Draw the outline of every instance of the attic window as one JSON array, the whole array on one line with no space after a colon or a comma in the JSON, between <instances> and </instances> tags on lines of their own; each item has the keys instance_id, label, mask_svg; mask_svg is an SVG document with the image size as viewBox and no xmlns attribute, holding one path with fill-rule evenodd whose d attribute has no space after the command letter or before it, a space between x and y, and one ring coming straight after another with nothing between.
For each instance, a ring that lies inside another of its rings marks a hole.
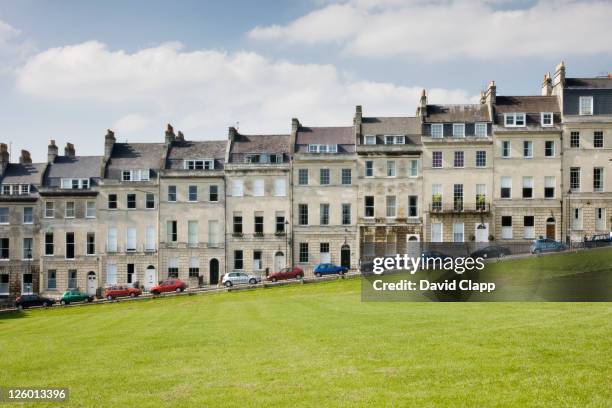
<instances>
[{"instance_id":1,"label":"attic window","mask_svg":"<svg viewBox=\"0 0 612 408\"><path fill-rule=\"evenodd\" d=\"M581 96L579 99L579 114L582 115L593 115L593 97L591 96Z\"/></svg>"},{"instance_id":2,"label":"attic window","mask_svg":"<svg viewBox=\"0 0 612 408\"><path fill-rule=\"evenodd\" d=\"M189 170L210 170L214 169L214 159L190 159L184 161L184 169Z\"/></svg>"},{"instance_id":3,"label":"attic window","mask_svg":"<svg viewBox=\"0 0 612 408\"><path fill-rule=\"evenodd\" d=\"M246 156L246 162L249 163L268 164L268 163L272 164L283 163L283 158L282 154L252 154Z\"/></svg>"},{"instance_id":4,"label":"attic window","mask_svg":"<svg viewBox=\"0 0 612 408\"><path fill-rule=\"evenodd\" d=\"M405 136L403 135L385 135L385 144L405 144Z\"/></svg>"},{"instance_id":5,"label":"attic window","mask_svg":"<svg viewBox=\"0 0 612 408\"><path fill-rule=\"evenodd\" d=\"M454 123L453 126L453 137L456 137L461 138L465 137L465 124L463 123Z\"/></svg>"},{"instance_id":6,"label":"attic window","mask_svg":"<svg viewBox=\"0 0 612 408\"><path fill-rule=\"evenodd\" d=\"M541 115L541 126L546 127L554 126L553 125L553 113L551 112L542 112Z\"/></svg>"},{"instance_id":7,"label":"attic window","mask_svg":"<svg viewBox=\"0 0 612 408\"><path fill-rule=\"evenodd\" d=\"M131 170L126 170L122 171L122 181L135 181L133 182L142 181L148 181L150 178L150 169L133 169Z\"/></svg>"},{"instance_id":8,"label":"attic window","mask_svg":"<svg viewBox=\"0 0 612 408\"><path fill-rule=\"evenodd\" d=\"M337 153L338 149L337 148L337 144L312 144L308 145L308 152L311 153Z\"/></svg>"},{"instance_id":9,"label":"attic window","mask_svg":"<svg viewBox=\"0 0 612 408\"><path fill-rule=\"evenodd\" d=\"M90 184L88 179L87 178L83 179L68 179L65 178L61 179L61 188L64 189L88 189Z\"/></svg>"},{"instance_id":10,"label":"attic window","mask_svg":"<svg viewBox=\"0 0 612 408\"><path fill-rule=\"evenodd\" d=\"M442 138L443 136L443 124L432 124L431 127L431 137L434 138Z\"/></svg>"},{"instance_id":11,"label":"attic window","mask_svg":"<svg viewBox=\"0 0 612 408\"><path fill-rule=\"evenodd\" d=\"M375 145L376 143L376 136L374 135L366 135L364 140L364 144L367 145Z\"/></svg>"},{"instance_id":12,"label":"attic window","mask_svg":"<svg viewBox=\"0 0 612 408\"><path fill-rule=\"evenodd\" d=\"M487 123L476 123L475 126L475 136L478 137L486 137L487 135Z\"/></svg>"},{"instance_id":13,"label":"attic window","mask_svg":"<svg viewBox=\"0 0 612 408\"><path fill-rule=\"evenodd\" d=\"M504 123L505 127L523 127L526 125L525 118L525 113L506 113L508 114L504 114Z\"/></svg>"},{"instance_id":14,"label":"attic window","mask_svg":"<svg viewBox=\"0 0 612 408\"><path fill-rule=\"evenodd\" d=\"M2 186L2 190L1 190L3 195L26 195L30 194L30 185L28 184L5 184L3 185Z\"/></svg>"}]
</instances>

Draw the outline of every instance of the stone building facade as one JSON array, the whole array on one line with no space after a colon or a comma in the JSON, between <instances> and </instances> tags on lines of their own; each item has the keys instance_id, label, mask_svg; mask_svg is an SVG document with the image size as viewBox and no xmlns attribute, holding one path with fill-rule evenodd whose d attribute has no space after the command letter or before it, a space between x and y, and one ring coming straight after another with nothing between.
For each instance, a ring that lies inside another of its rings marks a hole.
<instances>
[{"instance_id":1,"label":"stone building facade","mask_svg":"<svg viewBox=\"0 0 612 408\"><path fill-rule=\"evenodd\" d=\"M54 140L49 143L47 161L33 164L28 152L23 150L17 164L10 161L8 145L0 144L0 301L7 301L22 293L42 292L57 296L70 287L98 295L106 285L123 284L149 287L166 277L179 277L191 286L217 284L225 272L242 271L262 276L289 266L300 266L309 275L316 263L331 262L356 269L363 258L409 252L413 241L529 242L541 236L567 242L612 232L612 77L566 78L566 66L561 62L552 76L546 73L538 96L499 96L493 82L482 92L480 103L461 105L430 104L424 91L414 116L386 117L365 115L357 105L352 123L333 127L304 126L295 118L288 134L246 135L231 127L227 138L214 141L192 141L169 126L159 140L143 143L118 143L110 130L105 136L102 156L78 156L73 145L67 142L62 156Z\"/></svg>"}]
</instances>

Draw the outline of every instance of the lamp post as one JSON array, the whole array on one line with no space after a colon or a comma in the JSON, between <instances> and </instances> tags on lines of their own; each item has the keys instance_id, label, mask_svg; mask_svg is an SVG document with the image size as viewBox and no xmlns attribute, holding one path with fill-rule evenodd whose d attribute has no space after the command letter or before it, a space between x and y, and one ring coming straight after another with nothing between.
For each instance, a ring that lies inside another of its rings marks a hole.
<instances>
[{"instance_id":1,"label":"lamp post","mask_svg":"<svg viewBox=\"0 0 612 408\"><path fill-rule=\"evenodd\" d=\"M571 195L572 191L570 187L567 193L568 201L568 216L567 220L568 226L566 236L566 244L570 244L573 220L571 212Z\"/></svg>"},{"instance_id":2,"label":"lamp post","mask_svg":"<svg viewBox=\"0 0 612 408\"><path fill-rule=\"evenodd\" d=\"M288 239L289 241L288 234L289 233L288 230L289 223L286 219L284 223L285 229L285 233L286 249L285 253L286 259L286 266L289 266L289 262L288 245ZM291 267L293 266L292 264Z\"/></svg>"}]
</instances>

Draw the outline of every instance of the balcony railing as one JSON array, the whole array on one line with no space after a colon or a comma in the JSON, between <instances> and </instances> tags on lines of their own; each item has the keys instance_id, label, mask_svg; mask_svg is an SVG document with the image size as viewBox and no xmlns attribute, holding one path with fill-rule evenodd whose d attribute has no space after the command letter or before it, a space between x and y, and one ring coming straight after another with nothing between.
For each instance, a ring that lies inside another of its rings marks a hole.
<instances>
[{"instance_id":1,"label":"balcony railing","mask_svg":"<svg viewBox=\"0 0 612 408\"><path fill-rule=\"evenodd\" d=\"M430 212L433 213L490 213L490 203L468 203L456 202L449 204L437 202L430 203Z\"/></svg>"}]
</instances>

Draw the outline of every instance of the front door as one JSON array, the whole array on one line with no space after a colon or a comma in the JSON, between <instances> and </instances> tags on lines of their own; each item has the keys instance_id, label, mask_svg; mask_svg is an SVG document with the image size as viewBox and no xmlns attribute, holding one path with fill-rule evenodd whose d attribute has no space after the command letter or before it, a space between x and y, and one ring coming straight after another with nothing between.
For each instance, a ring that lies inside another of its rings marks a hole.
<instances>
[{"instance_id":1,"label":"front door","mask_svg":"<svg viewBox=\"0 0 612 408\"><path fill-rule=\"evenodd\" d=\"M345 267L350 269L351 260L350 253L350 246L346 244L341 247L341 266Z\"/></svg>"},{"instance_id":2,"label":"front door","mask_svg":"<svg viewBox=\"0 0 612 408\"><path fill-rule=\"evenodd\" d=\"M546 238L554 240L556 239L556 227L554 219L549 218L547 221L546 228Z\"/></svg>"},{"instance_id":3,"label":"front door","mask_svg":"<svg viewBox=\"0 0 612 408\"><path fill-rule=\"evenodd\" d=\"M145 279L144 286L145 290L149 290L150 289L154 286L156 285L156 269L152 266L150 266L146 269L145 274Z\"/></svg>"},{"instance_id":4,"label":"front door","mask_svg":"<svg viewBox=\"0 0 612 408\"><path fill-rule=\"evenodd\" d=\"M478 242L488 242L489 240L489 224L487 223L482 223L480 224L476 224L475 231L475 241Z\"/></svg>"},{"instance_id":5,"label":"front door","mask_svg":"<svg viewBox=\"0 0 612 408\"><path fill-rule=\"evenodd\" d=\"M283 253L279 251L275 255L275 267L274 271L277 272L284 268L285 266L285 257Z\"/></svg>"},{"instance_id":6,"label":"front door","mask_svg":"<svg viewBox=\"0 0 612 408\"><path fill-rule=\"evenodd\" d=\"M23 274L22 279L22 294L32 294L33 292L33 276L30 272L30 274Z\"/></svg>"},{"instance_id":7,"label":"front door","mask_svg":"<svg viewBox=\"0 0 612 408\"><path fill-rule=\"evenodd\" d=\"M212 285L217 285L219 282L219 261L214 258L210 260L209 267L210 274L209 279L209 284Z\"/></svg>"},{"instance_id":8,"label":"front door","mask_svg":"<svg viewBox=\"0 0 612 408\"><path fill-rule=\"evenodd\" d=\"M96 295L97 287L97 277L95 273L96 272L91 271L88 273L87 280L87 294L91 296L92 296Z\"/></svg>"}]
</instances>

